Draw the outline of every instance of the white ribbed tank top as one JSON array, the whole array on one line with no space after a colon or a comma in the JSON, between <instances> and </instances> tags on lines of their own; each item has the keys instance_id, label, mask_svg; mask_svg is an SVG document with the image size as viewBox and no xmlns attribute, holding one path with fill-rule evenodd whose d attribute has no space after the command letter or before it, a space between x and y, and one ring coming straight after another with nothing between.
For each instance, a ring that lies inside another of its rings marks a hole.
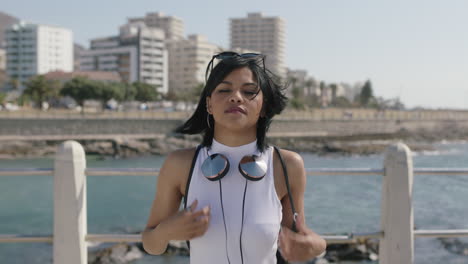
<instances>
[{"instance_id":1,"label":"white ribbed tank top","mask_svg":"<svg viewBox=\"0 0 468 264\"><path fill-rule=\"evenodd\" d=\"M242 205L245 185L247 181L247 185L244 209L244 221L242 233L242 252L244 264L267 264L276 263L277 242L282 218L282 207L277 195L274 183L273 168L273 147L269 147L265 152L261 153L257 150L257 141L237 147L229 147L214 140L210 149L203 147L198 154L191 179L187 199L187 207L196 199L198 200L198 210L208 205L211 209L211 221L205 234L190 241L190 264L223 263L228 263L228 255L231 264L241 263L240 235L242 224ZM210 181L206 179L201 171L201 165L206 158L216 152L225 155L230 161L230 171L219 181ZM258 181L248 181L241 175L238 169L239 160L244 156L254 154L259 155L265 160L268 169L265 177ZM222 189L222 195L227 232L226 236L222 212L220 196L220 182Z\"/></svg>"}]
</instances>

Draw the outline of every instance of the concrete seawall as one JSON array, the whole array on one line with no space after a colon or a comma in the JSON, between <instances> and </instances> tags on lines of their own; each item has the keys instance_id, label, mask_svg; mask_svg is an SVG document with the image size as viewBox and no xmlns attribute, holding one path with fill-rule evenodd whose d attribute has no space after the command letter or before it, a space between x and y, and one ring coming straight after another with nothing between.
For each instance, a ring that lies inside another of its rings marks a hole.
<instances>
[{"instance_id":1,"label":"concrete seawall","mask_svg":"<svg viewBox=\"0 0 468 264\"><path fill-rule=\"evenodd\" d=\"M123 118L115 119L77 119L53 118L49 119L45 118L38 119L28 118L0 118L0 136L30 136L91 135L137 135L141 137L167 134L174 130L178 125L182 124L183 119L127 119ZM314 120L281 120L274 120L270 128L270 136L288 136L292 137L296 136L301 137L314 136L347 136L369 134L391 134L399 132L416 132L421 130L432 131L439 131L446 128L452 130L468 130L468 120L446 120L442 119L438 120L326 120L322 121Z\"/></svg>"},{"instance_id":2,"label":"concrete seawall","mask_svg":"<svg viewBox=\"0 0 468 264\"><path fill-rule=\"evenodd\" d=\"M437 131L443 128L454 130L463 129L468 129L468 120L382 120L338 120L318 121L296 120L277 120L272 125L270 131L272 135L280 135L284 133L294 136L294 134L307 136L307 134L321 136L347 136L373 134L392 134L400 132L417 132L422 130L431 131Z\"/></svg>"},{"instance_id":3,"label":"concrete seawall","mask_svg":"<svg viewBox=\"0 0 468 264\"><path fill-rule=\"evenodd\" d=\"M0 119L0 135L15 135L19 136L40 135L81 135L130 134L164 134L168 133L182 123L182 120L174 120L134 119L45 119Z\"/></svg>"}]
</instances>

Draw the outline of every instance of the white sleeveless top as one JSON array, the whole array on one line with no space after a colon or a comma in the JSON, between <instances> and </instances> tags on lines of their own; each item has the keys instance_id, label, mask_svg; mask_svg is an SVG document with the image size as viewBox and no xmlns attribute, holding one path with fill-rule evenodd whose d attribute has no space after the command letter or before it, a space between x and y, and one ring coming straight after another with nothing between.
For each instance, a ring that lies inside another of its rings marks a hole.
<instances>
[{"instance_id":1,"label":"white sleeveless top","mask_svg":"<svg viewBox=\"0 0 468 264\"><path fill-rule=\"evenodd\" d=\"M187 197L187 207L196 199L198 200L198 210L208 205L211 209L211 221L205 234L190 241L190 264L223 263L228 263L228 255L231 264L242 263L241 259L240 238L242 223L242 209L244 190L247 181L247 185L244 209L244 220L242 234L242 255L244 264L267 264L276 263L277 242L282 218L282 207L277 195L274 183L273 168L273 147L269 147L263 154L257 151L257 141L237 147L230 147L222 144L213 139L211 150L204 147L200 149L194 168ZM264 178L258 181L248 181L239 173L238 165L243 156L257 154L265 160L268 169ZM205 178L201 170L201 165L206 158L215 153L220 153L227 157L230 163L230 171L219 181L211 181ZM223 204L227 233L227 238L224 225L220 196L220 184L221 182Z\"/></svg>"}]
</instances>

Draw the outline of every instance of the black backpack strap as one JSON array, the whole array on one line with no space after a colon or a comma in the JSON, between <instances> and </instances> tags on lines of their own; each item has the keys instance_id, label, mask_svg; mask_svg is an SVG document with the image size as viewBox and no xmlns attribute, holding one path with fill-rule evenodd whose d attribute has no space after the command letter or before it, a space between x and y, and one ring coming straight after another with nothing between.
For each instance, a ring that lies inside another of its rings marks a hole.
<instances>
[{"instance_id":1,"label":"black backpack strap","mask_svg":"<svg viewBox=\"0 0 468 264\"><path fill-rule=\"evenodd\" d=\"M186 184L185 193L184 198L183 196L184 209L188 208L187 207L187 199L191 180L193 172L199 152L203 146L201 144L199 145L198 145L193 158L192 161L190 170ZM188 240L186 241L188 248L189 250L190 248L190 241Z\"/></svg>"},{"instance_id":2,"label":"black backpack strap","mask_svg":"<svg viewBox=\"0 0 468 264\"><path fill-rule=\"evenodd\" d=\"M291 192L290 187L288 174L287 172L287 168L283 158L279 150L275 145L274 148L274 149L278 155L279 158L283 169L283 173L285 178L286 185L291 206L293 215L293 221L292 230L295 232L297 232L296 221L297 215L298 215L295 209L294 203Z\"/></svg>"},{"instance_id":3,"label":"black backpack strap","mask_svg":"<svg viewBox=\"0 0 468 264\"><path fill-rule=\"evenodd\" d=\"M188 178L186 183L185 194L183 198L184 205L184 209L188 208L187 207L187 200L190 184L194 168L197 158L199 152L202 147L202 145L198 145L193 158L192 161L190 170Z\"/></svg>"}]
</instances>

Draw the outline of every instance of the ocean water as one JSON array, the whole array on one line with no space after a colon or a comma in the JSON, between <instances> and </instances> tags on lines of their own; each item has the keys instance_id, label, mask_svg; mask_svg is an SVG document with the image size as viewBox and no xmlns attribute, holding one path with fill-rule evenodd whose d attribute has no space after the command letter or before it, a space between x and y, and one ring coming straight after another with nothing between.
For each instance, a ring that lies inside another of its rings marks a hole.
<instances>
[{"instance_id":1,"label":"ocean water","mask_svg":"<svg viewBox=\"0 0 468 264\"><path fill-rule=\"evenodd\" d=\"M310 176L307 180L305 199L305 209L308 226L320 234L359 232L372 232L380 230L381 176ZM155 191L156 177L146 176L129 177L121 176L102 176L87 178L88 206L88 233L137 233L144 228ZM52 197L53 187L53 179L49 176L0 177L0 234L52 235L53 203ZM468 229L468 176L416 175L414 181L414 217L416 229ZM436 145L436 151L413 153L414 167L468 168L468 142L441 142ZM0 263L52 263L52 245L47 243L29 243L25 244L0 244ZM307 168L381 168L383 164L383 155L360 156L319 156L308 153L301 153ZM415 263L420 264L433 263L447 264L468 263L468 257L455 254L446 250L438 239L432 238L415 238ZM120 160L108 159L103 160L93 156L87 156L88 167L109 167L118 168L141 167L160 167L164 159L163 155ZM53 160L49 158L34 159L0 160L0 168L49 168L53 166ZM172 257L147 256L132 263L164 263L177 264L188 263L188 257ZM468 244L468 238L458 238L462 242Z\"/></svg>"}]
</instances>

